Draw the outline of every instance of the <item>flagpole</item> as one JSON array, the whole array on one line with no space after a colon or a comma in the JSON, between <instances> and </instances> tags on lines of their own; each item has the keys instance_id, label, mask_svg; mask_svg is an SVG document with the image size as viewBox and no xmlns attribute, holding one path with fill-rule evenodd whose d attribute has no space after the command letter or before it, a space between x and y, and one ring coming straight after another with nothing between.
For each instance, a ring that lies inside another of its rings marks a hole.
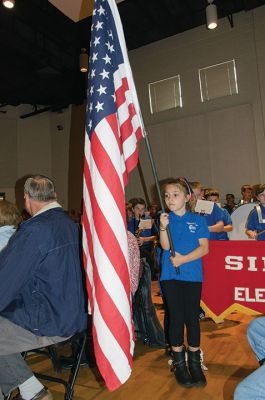
<instances>
[{"instance_id":1,"label":"flagpole","mask_svg":"<svg viewBox=\"0 0 265 400\"><path fill-rule=\"evenodd\" d=\"M121 48L123 55L125 61L126 59L127 73L127 77L131 91L132 96L135 109L138 116L140 120L143 133L143 137L145 141L147 148L148 155L150 160L152 170L159 199L161 207L163 213L165 212L164 203L163 203L160 191L158 178L155 165L154 160L151 149L144 123L136 91L134 83L131 69L126 48L126 45L123 33L120 37ZM175 254L175 252L169 228L168 225L166 230L168 235L169 242L172 255L173 257ZM110 2L111 6L113 12L117 13L117 17L120 18L117 7L113 7L115 3L115 0L114 3ZM179 271L178 267L176 271Z\"/></svg>"},{"instance_id":2,"label":"flagpole","mask_svg":"<svg viewBox=\"0 0 265 400\"><path fill-rule=\"evenodd\" d=\"M157 172L152 151L149 140L147 131L146 130L143 121L142 116L140 113L143 128L144 132L144 137L146 145L147 151L151 165L151 167L153 174L157 191L158 196L161 207L162 212L165 213L165 209L163 200L161 195L159 182ZM173 243L169 227L169 225L167 225L166 229L169 241L171 254L174 256L175 252Z\"/></svg>"},{"instance_id":3,"label":"flagpole","mask_svg":"<svg viewBox=\"0 0 265 400\"><path fill-rule=\"evenodd\" d=\"M148 206L150 206L150 201L148 192L145 181L141 165L140 161L138 158L138 162L137 166L140 178L140 179L144 193Z\"/></svg>"}]
</instances>

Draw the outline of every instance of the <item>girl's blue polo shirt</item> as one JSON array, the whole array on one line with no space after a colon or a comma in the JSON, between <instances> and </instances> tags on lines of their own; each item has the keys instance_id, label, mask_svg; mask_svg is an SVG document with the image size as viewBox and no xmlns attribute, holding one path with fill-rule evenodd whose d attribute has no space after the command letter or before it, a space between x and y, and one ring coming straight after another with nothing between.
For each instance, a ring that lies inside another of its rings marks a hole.
<instances>
[{"instance_id":1,"label":"girl's blue polo shirt","mask_svg":"<svg viewBox=\"0 0 265 400\"><path fill-rule=\"evenodd\" d=\"M256 207L250 212L246 225L246 229L251 230L256 230L258 233L264 230L265 230L265 223L260 223L259 220L257 211ZM265 205L264 207L261 203L260 205L261 209L262 219L265 219ZM257 238L257 240L265 240L265 233L261 233Z\"/></svg>"},{"instance_id":2,"label":"girl's blue polo shirt","mask_svg":"<svg viewBox=\"0 0 265 400\"><path fill-rule=\"evenodd\" d=\"M205 238L209 239L210 234L208 228L205 217L187 211L183 216L179 216L172 212L169 213L169 226L175 251L183 255L187 254L199 247L199 239ZM202 260L201 258L184 264L179 267L179 275L176 271L176 269L172 264L170 259L171 253L169 250L164 250L162 260L162 270L160 280L177 280L197 282L203 282Z\"/></svg>"}]
</instances>

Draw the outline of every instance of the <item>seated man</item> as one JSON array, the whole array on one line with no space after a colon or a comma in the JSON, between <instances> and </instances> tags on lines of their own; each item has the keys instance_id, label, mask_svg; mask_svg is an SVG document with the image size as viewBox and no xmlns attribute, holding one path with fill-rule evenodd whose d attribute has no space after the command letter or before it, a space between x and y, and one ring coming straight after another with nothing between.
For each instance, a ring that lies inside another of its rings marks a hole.
<instances>
[{"instance_id":1,"label":"seated man","mask_svg":"<svg viewBox=\"0 0 265 400\"><path fill-rule=\"evenodd\" d=\"M62 208L56 201L56 195L53 182L44 176L34 176L27 179L24 188L25 207L32 217L21 224L20 227L0 254L0 400L17 386L20 391L20 399L29 400L52 399L52 395L35 377L20 354L24 351L45 346L65 340L77 332L86 329L87 324L82 283L82 273L80 265L79 253L78 232L76 224L67 216Z\"/></svg>"}]
</instances>

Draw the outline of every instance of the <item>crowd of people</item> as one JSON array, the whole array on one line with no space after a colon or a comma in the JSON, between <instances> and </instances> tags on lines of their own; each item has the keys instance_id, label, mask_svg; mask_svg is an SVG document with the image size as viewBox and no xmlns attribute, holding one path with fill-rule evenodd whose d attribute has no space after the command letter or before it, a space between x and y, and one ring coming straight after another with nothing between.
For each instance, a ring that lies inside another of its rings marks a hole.
<instances>
[{"instance_id":1,"label":"crowd of people","mask_svg":"<svg viewBox=\"0 0 265 400\"><path fill-rule=\"evenodd\" d=\"M20 353L66 340L77 332L87 329L88 321L80 255L80 218L75 211L65 212L57 201L54 183L47 177L36 175L27 179L24 188L25 208L21 214L15 205L5 200L0 200L0 400L18 386L22 400L52 400L52 395L33 374ZM255 206L248 216L245 233L252 239L265 241L265 185L243 185L241 189L242 198L236 205L233 193L226 194L226 204L221 208L219 191L214 188L204 189L200 182L188 182L185 178L167 179L161 189L165 203L166 211L161 211L157 204L152 203L147 207L145 200L139 197L131 199L126 205L128 232L129 264L132 299L135 296L142 273L141 259L149 266L152 280L159 278L159 285L165 308L165 318L164 325L166 350L172 359L172 369L178 383L187 388L206 385L206 379L201 366L200 333L200 304L203 279L202 257L208 253L208 240L228 240L228 234L233 228L231 214L241 205L253 202ZM265 316L253 321L249 327L247 336L251 346L257 356L261 367L239 384L235 392L235 399L254 399L255 387L259 387L259 393L265 395L265 386L262 379L265 356L264 348L265 340ZM212 203L209 211L198 208L199 200L205 200Z\"/></svg>"},{"instance_id":2,"label":"crowd of people","mask_svg":"<svg viewBox=\"0 0 265 400\"><path fill-rule=\"evenodd\" d=\"M265 185L242 185L241 190L242 197L237 204L233 193L226 194L226 202L222 208L220 201L220 195L218 190L214 188L204 189L200 182L188 182L182 178L175 180L169 179L162 188L167 212L163 213L156 204L152 203L147 209L144 199L138 198L133 198L126 204L129 217L128 228L137 238L142 258L148 253L148 259L153 279L156 279L157 269L160 270L160 286L165 308L165 318L164 325L167 351L172 358L172 369L179 384L187 388L206 385L206 379L201 367L200 352L200 326L198 316L203 316L203 311L200 307L200 300L203 277L202 264L202 258L208 251L208 240L229 240L227 233L232 231L233 227L231 215L237 208L245 204L252 203L256 204L246 220L245 232L250 239L265 240ZM253 322L249 329L248 338L262 366L265 359L264 345L265 335L262 331L265 321L265 317ZM240 383L235 393L235 399L254 399L255 387L261 376L261 372L255 372ZM197 209L196 205L198 200L206 200L214 203L210 212L203 212ZM150 220L154 222L146 230L141 228L141 220ZM188 349L185 347L184 332L184 325L186 329ZM265 397L265 385L259 382L262 387L262 392ZM169 238L169 234L173 245L173 250ZM146 242L149 247L144 247Z\"/></svg>"}]
</instances>

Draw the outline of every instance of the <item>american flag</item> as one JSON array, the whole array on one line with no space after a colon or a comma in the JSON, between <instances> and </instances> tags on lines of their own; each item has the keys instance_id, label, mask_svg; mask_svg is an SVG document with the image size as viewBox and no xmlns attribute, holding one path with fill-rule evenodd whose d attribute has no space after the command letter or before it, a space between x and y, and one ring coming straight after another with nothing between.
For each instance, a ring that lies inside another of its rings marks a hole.
<instances>
[{"instance_id":1,"label":"american flag","mask_svg":"<svg viewBox=\"0 0 265 400\"><path fill-rule=\"evenodd\" d=\"M84 183L83 246L84 263L87 274L87 284L90 306L93 318L93 337L97 364L109 390L115 390L128 379L131 373L134 346L132 322L128 257L127 227L126 227L124 186L127 182L129 172L136 166L138 159L138 142L143 136L143 130L138 102L126 49L120 17L114 0L95 0L92 19L90 53L85 145Z\"/></svg>"}]
</instances>

